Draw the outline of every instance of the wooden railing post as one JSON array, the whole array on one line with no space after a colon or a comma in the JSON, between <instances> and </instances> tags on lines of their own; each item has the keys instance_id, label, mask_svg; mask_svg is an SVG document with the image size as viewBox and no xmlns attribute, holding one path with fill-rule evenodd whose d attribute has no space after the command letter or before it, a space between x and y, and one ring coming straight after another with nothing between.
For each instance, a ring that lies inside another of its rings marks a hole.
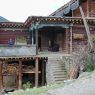
<instances>
[{"instance_id":1,"label":"wooden railing post","mask_svg":"<svg viewBox=\"0 0 95 95\"><path fill-rule=\"evenodd\" d=\"M3 88L3 81L2 70L2 64L3 66L2 61L0 61L0 90L4 89Z\"/></svg>"},{"instance_id":2,"label":"wooden railing post","mask_svg":"<svg viewBox=\"0 0 95 95\"><path fill-rule=\"evenodd\" d=\"M72 24L70 27L70 54L72 54L72 39L73 33L71 32L73 32L72 28Z\"/></svg>"},{"instance_id":3,"label":"wooden railing post","mask_svg":"<svg viewBox=\"0 0 95 95\"><path fill-rule=\"evenodd\" d=\"M45 61L43 59L42 66L42 86L44 86L45 80Z\"/></svg>"},{"instance_id":4,"label":"wooden railing post","mask_svg":"<svg viewBox=\"0 0 95 95\"><path fill-rule=\"evenodd\" d=\"M39 63L38 57L36 57L35 62L35 87L38 87L38 76L39 78L38 73L39 72L38 69L39 71L38 65L38 61Z\"/></svg>"},{"instance_id":5,"label":"wooden railing post","mask_svg":"<svg viewBox=\"0 0 95 95\"><path fill-rule=\"evenodd\" d=\"M19 60L19 65L18 69L19 67L18 74L18 89L22 89L22 62L23 61Z\"/></svg>"}]
</instances>

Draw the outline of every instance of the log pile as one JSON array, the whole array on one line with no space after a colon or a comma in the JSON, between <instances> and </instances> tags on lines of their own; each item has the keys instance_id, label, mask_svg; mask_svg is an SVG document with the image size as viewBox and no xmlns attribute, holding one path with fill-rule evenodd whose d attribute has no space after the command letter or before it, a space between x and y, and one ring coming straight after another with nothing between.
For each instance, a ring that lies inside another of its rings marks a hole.
<instances>
[{"instance_id":1,"label":"log pile","mask_svg":"<svg viewBox=\"0 0 95 95\"><path fill-rule=\"evenodd\" d=\"M13 74L18 74L18 65L12 64L3 64L3 67L2 74L6 75L8 74L15 75Z\"/></svg>"}]
</instances>

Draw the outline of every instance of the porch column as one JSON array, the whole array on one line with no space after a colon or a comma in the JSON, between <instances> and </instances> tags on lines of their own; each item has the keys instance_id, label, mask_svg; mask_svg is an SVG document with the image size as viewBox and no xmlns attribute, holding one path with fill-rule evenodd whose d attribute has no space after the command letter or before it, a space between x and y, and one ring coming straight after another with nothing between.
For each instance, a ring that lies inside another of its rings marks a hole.
<instances>
[{"instance_id":1,"label":"porch column","mask_svg":"<svg viewBox=\"0 0 95 95\"><path fill-rule=\"evenodd\" d=\"M35 62L35 87L38 87L38 78L39 76L38 75L39 71L38 64L39 66L38 61L39 63L38 57L36 57Z\"/></svg>"},{"instance_id":2,"label":"porch column","mask_svg":"<svg viewBox=\"0 0 95 95\"><path fill-rule=\"evenodd\" d=\"M34 45L34 31L32 29L31 33L32 31L32 45Z\"/></svg>"},{"instance_id":3,"label":"porch column","mask_svg":"<svg viewBox=\"0 0 95 95\"><path fill-rule=\"evenodd\" d=\"M66 52L69 53L69 30L70 29L66 28Z\"/></svg>"},{"instance_id":4,"label":"porch column","mask_svg":"<svg viewBox=\"0 0 95 95\"><path fill-rule=\"evenodd\" d=\"M3 88L3 81L2 70L2 64L3 66L2 61L0 61L0 90L4 89Z\"/></svg>"},{"instance_id":5,"label":"porch column","mask_svg":"<svg viewBox=\"0 0 95 95\"><path fill-rule=\"evenodd\" d=\"M23 61L19 60L19 67L18 74L19 72L18 77L18 89L21 89L22 87L22 62Z\"/></svg>"},{"instance_id":6,"label":"porch column","mask_svg":"<svg viewBox=\"0 0 95 95\"><path fill-rule=\"evenodd\" d=\"M36 34L35 32L36 42L36 56L38 53L38 25L36 25L36 32L35 30Z\"/></svg>"},{"instance_id":7,"label":"porch column","mask_svg":"<svg viewBox=\"0 0 95 95\"><path fill-rule=\"evenodd\" d=\"M45 61L43 59L42 66L42 87L44 85L45 79L45 72L44 74L45 70Z\"/></svg>"},{"instance_id":8,"label":"porch column","mask_svg":"<svg viewBox=\"0 0 95 95\"><path fill-rule=\"evenodd\" d=\"M72 32L72 24L70 27L70 55L72 52L72 35L73 37Z\"/></svg>"}]
</instances>

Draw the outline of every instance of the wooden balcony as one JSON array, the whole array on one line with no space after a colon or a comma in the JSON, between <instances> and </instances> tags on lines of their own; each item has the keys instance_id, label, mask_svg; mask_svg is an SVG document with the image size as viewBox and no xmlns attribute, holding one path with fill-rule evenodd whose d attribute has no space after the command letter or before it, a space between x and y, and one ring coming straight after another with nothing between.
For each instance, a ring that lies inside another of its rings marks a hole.
<instances>
[{"instance_id":1,"label":"wooden balcony","mask_svg":"<svg viewBox=\"0 0 95 95\"><path fill-rule=\"evenodd\" d=\"M17 45L9 47L5 45L0 45L0 57L12 57L25 56L31 56L36 55L36 45Z\"/></svg>"}]
</instances>

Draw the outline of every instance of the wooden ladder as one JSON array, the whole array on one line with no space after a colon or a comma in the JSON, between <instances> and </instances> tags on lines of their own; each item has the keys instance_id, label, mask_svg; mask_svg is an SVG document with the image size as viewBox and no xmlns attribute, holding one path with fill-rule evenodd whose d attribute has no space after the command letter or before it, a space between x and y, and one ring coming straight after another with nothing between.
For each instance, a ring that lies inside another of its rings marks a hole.
<instances>
[{"instance_id":1,"label":"wooden ladder","mask_svg":"<svg viewBox=\"0 0 95 95\"><path fill-rule=\"evenodd\" d=\"M83 21L87 35L89 44L90 44L91 50L93 48L93 44L90 31L89 32L89 27L87 23L86 18L84 14L83 10L81 6L79 6L80 11Z\"/></svg>"}]
</instances>

